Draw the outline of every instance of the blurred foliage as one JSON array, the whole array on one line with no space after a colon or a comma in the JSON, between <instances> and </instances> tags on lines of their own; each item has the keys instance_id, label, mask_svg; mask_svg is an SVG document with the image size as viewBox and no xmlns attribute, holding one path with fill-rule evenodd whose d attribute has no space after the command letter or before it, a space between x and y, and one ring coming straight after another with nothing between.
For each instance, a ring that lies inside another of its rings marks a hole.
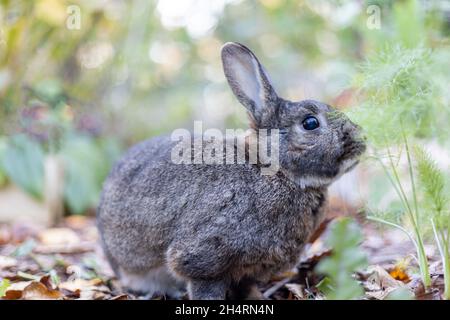
<instances>
[{"instance_id":1,"label":"blurred foliage","mask_svg":"<svg viewBox=\"0 0 450 320\"><path fill-rule=\"evenodd\" d=\"M443 67L450 59L450 51L448 47L431 49L422 44L418 44L415 48L407 48L395 45L371 55L361 69L361 74L357 75L356 86L360 89L363 96L360 106L352 110L351 115L354 120L363 126L370 142L379 148L401 143L405 133L408 137L425 138L437 138L445 144L450 136L450 130L446 124L450 121L450 96L448 88L449 72Z\"/></svg>"},{"instance_id":2,"label":"blurred foliage","mask_svg":"<svg viewBox=\"0 0 450 320\"><path fill-rule=\"evenodd\" d=\"M33 143L26 135L18 135L11 138L2 158L3 162L2 165L5 172L12 181L13 182L31 194L36 197L41 197L43 189L43 169L44 153L39 144Z\"/></svg>"},{"instance_id":3,"label":"blurred foliage","mask_svg":"<svg viewBox=\"0 0 450 320\"><path fill-rule=\"evenodd\" d=\"M317 267L317 271L327 275L327 276L320 286L325 293L327 298L333 300L344 300L360 298L364 294L364 290L352 276L353 273L367 266L367 259L365 254L359 246L363 239L362 232L356 223L349 218L343 218L333 222L326 239L326 244L333 249L332 255L322 260Z\"/></svg>"},{"instance_id":4,"label":"blurred foliage","mask_svg":"<svg viewBox=\"0 0 450 320\"><path fill-rule=\"evenodd\" d=\"M66 170L65 201L70 212L80 213L95 205L102 182L111 164L124 148L134 142L181 127L192 128L193 119L202 119L206 127L246 127L245 112L232 96L222 73L219 48L227 41L238 41L246 44L258 54L272 76L280 95L294 100L313 98L345 106L349 104L341 95L344 89L363 89L369 97L382 83L380 96L397 94L386 88L396 80L395 89L414 81L413 90L425 88L424 97L404 97L397 117L402 117L407 104L412 102L413 108L427 115L416 131L421 134L426 131L429 121L448 100L442 100L441 92L448 91L448 76L442 66L448 59L448 9L444 8L441 1L277 0L195 0L132 1L110 0L0 0L0 159L0 186L9 179L36 196L42 194L41 169L31 175L12 173L25 170L30 162L41 168L42 154L30 160L31 153L22 147L15 147L23 159L14 164L14 170L7 164L17 135L25 136L27 147L48 154L61 154ZM369 29L367 22L370 15L367 10L370 5L377 5L381 12L380 29ZM438 101L431 109L425 108L432 99ZM411 60L411 65L403 60L404 56ZM447 120L439 118L440 126ZM386 122L396 124L394 118Z\"/></svg>"}]
</instances>

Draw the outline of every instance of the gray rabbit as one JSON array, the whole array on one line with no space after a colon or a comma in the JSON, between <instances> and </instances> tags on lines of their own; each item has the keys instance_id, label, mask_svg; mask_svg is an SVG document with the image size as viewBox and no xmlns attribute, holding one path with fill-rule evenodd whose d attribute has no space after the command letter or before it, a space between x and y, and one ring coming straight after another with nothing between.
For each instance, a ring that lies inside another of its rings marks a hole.
<instances>
[{"instance_id":1,"label":"gray rabbit","mask_svg":"<svg viewBox=\"0 0 450 320\"><path fill-rule=\"evenodd\" d=\"M233 92L249 114L251 127L257 131L263 129L279 129L279 171L271 175L261 175L261 163L221 164L176 164L171 161L171 150L177 142L166 136L156 137L133 146L115 166L105 182L97 217L97 221L105 253L113 269L124 286L131 290L150 294L165 294L178 298L187 286L190 299L249 299L263 298L256 288L257 281L266 281L274 274L293 267L297 262L305 243L323 219L327 187L344 173L355 167L365 147L359 128L345 116L324 103L311 100L293 102L280 98L275 91L264 68L249 49L239 43L226 43L222 49L222 60L225 75Z\"/></svg>"}]
</instances>

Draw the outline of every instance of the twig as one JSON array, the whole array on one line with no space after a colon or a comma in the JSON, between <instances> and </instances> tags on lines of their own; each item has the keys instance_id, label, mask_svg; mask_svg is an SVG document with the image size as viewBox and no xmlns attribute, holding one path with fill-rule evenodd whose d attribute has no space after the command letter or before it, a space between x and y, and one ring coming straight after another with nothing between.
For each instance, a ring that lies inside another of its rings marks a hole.
<instances>
[{"instance_id":1,"label":"twig","mask_svg":"<svg viewBox=\"0 0 450 320\"><path fill-rule=\"evenodd\" d=\"M268 289L263 293L263 296L268 299L271 296L277 291L281 288L286 284L291 281L293 277L288 277L278 282L274 285Z\"/></svg>"}]
</instances>

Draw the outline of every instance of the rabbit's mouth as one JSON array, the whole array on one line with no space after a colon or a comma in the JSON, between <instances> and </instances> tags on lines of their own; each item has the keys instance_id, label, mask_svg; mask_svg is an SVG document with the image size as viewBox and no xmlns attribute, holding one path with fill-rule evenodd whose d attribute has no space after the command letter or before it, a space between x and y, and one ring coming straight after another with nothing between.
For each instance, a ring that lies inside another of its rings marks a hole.
<instances>
[{"instance_id":1,"label":"rabbit's mouth","mask_svg":"<svg viewBox=\"0 0 450 320\"><path fill-rule=\"evenodd\" d=\"M355 168L359 163L359 157L366 151L366 146L363 140L357 140L352 143L344 146L344 151L339 160L340 166L340 173L343 174L348 172Z\"/></svg>"},{"instance_id":2,"label":"rabbit's mouth","mask_svg":"<svg viewBox=\"0 0 450 320\"><path fill-rule=\"evenodd\" d=\"M363 139L359 139L353 141L349 143L344 142L344 150L338 160L338 161L343 165L349 166L345 163L352 163L356 161L355 165L359 162L358 158L365 152L366 148L366 144L365 144Z\"/></svg>"},{"instance_id":3,"label":"rabbit's mouth","mask_svg":"<svg viewBox=\"0 0 450 320\"><path fill-rule=\"evenodd\" d=\"M356 167L359 163L359 159L357 158L352 158L354 159L350 159L344 160L341 166L341 171L342 173L346 173L350 171Z\"/></svg>"}]
</instances>

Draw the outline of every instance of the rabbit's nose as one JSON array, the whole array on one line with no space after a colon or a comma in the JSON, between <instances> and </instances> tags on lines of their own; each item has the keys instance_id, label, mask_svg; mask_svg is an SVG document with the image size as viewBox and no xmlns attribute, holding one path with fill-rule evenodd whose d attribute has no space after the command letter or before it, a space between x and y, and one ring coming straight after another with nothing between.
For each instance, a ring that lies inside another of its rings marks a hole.
<instances>
[{"instance_id":1,"label":"rabbit's nose","mask_svg":"<svg viewBox=\"0 0 450 320\"><path fill-rule=\"evenodd\" d=\"M346 134L358 139L363 139L363 132L362 127L350 121L346 121L343 125L343 130L344 134Z\"/></svg>"}]
</instances>

